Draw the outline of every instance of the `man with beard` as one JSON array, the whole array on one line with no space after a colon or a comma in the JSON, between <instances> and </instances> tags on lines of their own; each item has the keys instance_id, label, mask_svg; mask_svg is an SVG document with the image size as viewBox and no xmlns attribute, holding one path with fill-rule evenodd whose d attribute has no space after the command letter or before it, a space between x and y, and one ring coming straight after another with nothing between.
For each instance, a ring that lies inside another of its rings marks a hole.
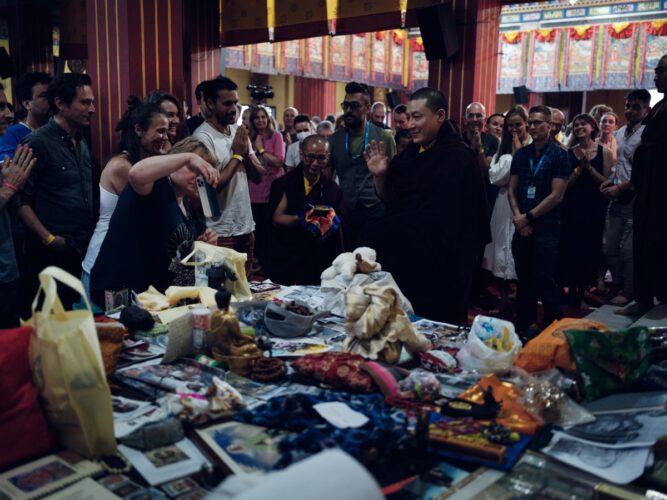
<instances>
[{"instance_id":1,"label":"man with beard","mask_svg":"<svg viewBox=\"0 0 667 500\"><path fill-rule=\"evenodd\" d=\"M652 308L656 297L660 303L667 303L667 260L664 255L667 244L667 197L664 193L664 187L667 183L667 104L667 99L663 98L651 110L646 120L640 143L634 153L631 177L631 183L636 193L633 214L633 231L634 289L636 302L619 312L628 315L642 315ZM667 55L663 55L655 68L655 82L657 91L664 95L667 91Z\"/></svg>"},{"instance_id":2,"label":"man with beard","mask_svg":"<svg viewBox=\"0 0 667 500\"><path fill-rule=\"evenodd\" d=\"M375 125L383 129L387 129L391 128L385 124L387 110L386 109L386 105L382 102L374 102L371 108L371 122Z\"/></svg>"},{"instance_id":3,"label":"man with beard","mask_svg":"<svg viewBox=\"0 0 667 500\"><path fill-rule=\"evenodd\" d=\"M55 78L49 85L47 93L52 116L49 122L26 137L24 141L33 151L36 162L20 194L20 217L28 229L26 240L26 258L31 268L26 279L26 299L35 295L38 287L38 273L52 264L76 275L80 275L82 262L96 223L93 199L92 168L89 148L83 135L83 130L90 126L95 109L91 78L87 75L68 73ZM81 298L69 289L63 289L60 297L66 309Z\"/></svg>"},{"instance_id":4,"label":"man with beard","mask_svg":"<svg viewBox=\"0 0 667 500\"><path fill-rule=\"evenodd\" d=\"M482 173L475 153L466 146L447 118L448 107L446 99L440 91L424 87L411 94L408 105L409 127L413 140L401 154L390 161L381 142L372 141L365 156L366 163L373 176L377 192L387 205L387 216L373 231L372 244L377 251L377 259L387 271L391 272L402 291L411 302L416 314L436 320L459 324L467 324L467 308L473 274L479 268L484 247L490 240L489 216L486 204Z\"/></svg>"},{"instance_id":5,"label":"man with beard","mask_svg":"<svg viewBox=\"0 0 667 500\"><path fill-rule=\"evenodd\" d=\"M247 254L246 273L251 277L254 248L254 226L248 184L248 179L257 183L265 171L253 152L246 127L236 125L238 96L236 83L224 76L219 76L205 85L203 90L206 105L213 115L196 129L193 136L203 142L211 151L215 152L219 162L217 166L220 176L218 187L218 199L222 214L217 220L207 219L207 226L218 234L218 245L230 248Z\"/></svg>"},{"instance_id":6,"label":"man with beard","mask_svg":"<svg viewBox=\"0 0 667 500\"><path fill-rule=\"evenodd\" d=\"M17 147L25 137L48 122L49 116L49 104L47 96L48 86L52 79L47 73L37 72L29 72L21 76L16 82L16 93L17 99L27 114L24 120L8 128L6 133L0 140L0 159L6 155L12 158Z\"/></svg>"},{"instance_id":7,"label":"man with beard","mask_svg":"<svg viewBox=\"0 0 667 500\"><path fill-rule=\"evenodd\" d=\"M332 175L338 175L340 186L343 192L346 218L345 245L347 250L351 250L368 244L368 229L384 216L384 205L376 193L373 177L366 164L364 153L370 141L383 142L385 154L391 159L396 151L394 139L388 131L383 130L367 120L370 106L370 91L365 84L350 81L345 88L345 100L341 104L344 114L345 128L336 131L330 138L331 149L330 164L334 171Z\"/></svg>"}]
</instances>

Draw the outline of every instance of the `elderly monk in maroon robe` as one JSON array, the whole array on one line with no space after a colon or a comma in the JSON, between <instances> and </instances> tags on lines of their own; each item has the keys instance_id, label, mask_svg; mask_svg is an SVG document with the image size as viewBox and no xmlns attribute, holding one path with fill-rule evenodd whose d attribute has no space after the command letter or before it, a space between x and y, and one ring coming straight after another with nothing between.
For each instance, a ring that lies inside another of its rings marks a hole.
<instances>
[{"instance_id":1,"label":"elderly monk in maroon robe","mask_svg":"<svg viewBox=\"0 0 667 500\"><path fill-rule=\"evenodd\" d=\"M365 155L367 165L374 177L377 193L387 204L386 218L375 228L373 243L377 253L377 259L387 271L391 272L402 291L412 303L416 314L430 319L459 324L467 324L467 308L472 277L480 265L484 247L490 240L489 216L484 183L475 152L466 145L447 119L447 101L440 91L423 87L411 95L408 105L409 127L413 142L390 163L383 150L383 145L371 142Z\"/></svg>"},{"instance_id":2,"label":"elderly monk in maroon robe","mask_svg":"<svg viewBox=\"0 0 667 500\"><path fill-rule=\"evenodd\" d=\"M641 138L641 143L634 152L631 182L636 193L633 210L633 246L635 303L620 311L621 314L636 315L644 314L653 307L655 297L659 302L667 303L667 197L664 190L667 185L667 99L664 98L653 107L645 121L646 125ZM655 80L657 91L663 94L667 93L667 55L663 55L655 69Z\"/></svg>"}]
</instances>

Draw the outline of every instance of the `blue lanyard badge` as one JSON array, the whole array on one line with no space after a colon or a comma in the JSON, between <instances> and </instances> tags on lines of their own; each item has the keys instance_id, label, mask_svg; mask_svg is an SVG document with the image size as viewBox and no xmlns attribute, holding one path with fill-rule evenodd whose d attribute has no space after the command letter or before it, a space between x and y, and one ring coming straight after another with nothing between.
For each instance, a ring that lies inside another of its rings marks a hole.
<instances>
[{"instance_id":1,"label":"blue lanyard badge","mask_svg":"<svg viewBox=\"0 0 667 500\"><path fill-rule=\"evenodd\" d=\"M530 164L530 168L533 180L534 180L542 167L545 156L543 153L535 169L534 160L532 156L529 157Z\"/></svg>"},{"instance_id":2,"label":"blue lanyard badge","mask_svg":"<svg viewBox=\"0 0 667 500\"><path fill-rule=\"evenodd\" d=\"M367 122L365 128L365 133L364 144L360 154L356 155L350 155L353 160L356 160L361 157L363 153L368 145L369 133L370 126ZM349 132L346 131L345 136L345 144L344 142L346 152L349 154Z\"/></svg>"}]
</instances>

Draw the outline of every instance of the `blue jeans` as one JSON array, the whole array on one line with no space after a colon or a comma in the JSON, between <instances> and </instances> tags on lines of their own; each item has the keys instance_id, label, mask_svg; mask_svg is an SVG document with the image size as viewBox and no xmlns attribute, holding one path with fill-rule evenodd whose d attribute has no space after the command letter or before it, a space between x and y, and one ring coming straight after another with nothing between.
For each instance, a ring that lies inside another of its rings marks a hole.
<instances>
[{"instance_id":1,"label":"blue jeans","mask_svg":"<svg viewBox=\"0 0 667 500\"><path fill-rule=\"evenodd\" d=\"M81 281L85 292L88 299L92 301L90 291L90 274L84 270L83 269L81 276Z\"/></svg>"}]
</instances>

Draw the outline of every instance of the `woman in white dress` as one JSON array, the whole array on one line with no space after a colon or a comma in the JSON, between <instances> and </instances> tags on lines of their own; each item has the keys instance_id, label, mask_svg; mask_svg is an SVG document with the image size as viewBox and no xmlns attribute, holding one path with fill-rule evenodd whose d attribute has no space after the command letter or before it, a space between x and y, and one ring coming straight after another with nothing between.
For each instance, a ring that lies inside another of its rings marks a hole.
<instances>
[{"instance_id":1,"label":"woman in white dress","mask_svg":"<svg viewBox=\"0 0 667 500\"><path fill-rule=\"evenodd\" d=\"M509 281L517 278L513 259L511 242L514 232L513 217L508 198L508 188L512 158L518 149L525 146L531 142L530 136L527 132L527 113L523 107L518 106L509 110L505 115L500 146L490 165L489 181L499 187L499 193L491 217L491 223L492 242L486 246L483 262L483 267L492 272L495 277L501 279L501 303L499 307L501 311L506 307L509 290Z\"/></svg>"}]
</instances>

